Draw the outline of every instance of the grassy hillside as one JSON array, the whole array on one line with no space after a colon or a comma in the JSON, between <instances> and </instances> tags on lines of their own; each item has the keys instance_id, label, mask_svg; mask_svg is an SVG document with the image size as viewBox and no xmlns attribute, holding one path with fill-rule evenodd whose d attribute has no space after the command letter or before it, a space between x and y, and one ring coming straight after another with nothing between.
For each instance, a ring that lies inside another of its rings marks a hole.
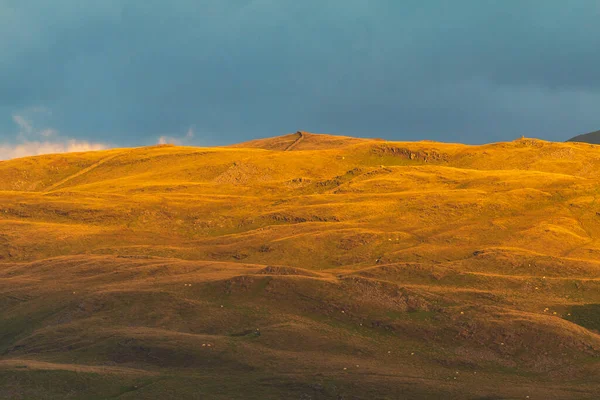
<instances>
[{"instance_id":1,"label":"grassy hillside","mask_svg":"<svg viewBox=\"0 0 600 400\"><path fill-rule=\"evenodd\" d=\"M600 146L578 143L554 143L528 139L478 146L424 142L393 142L301 133L221 148L161 146L33 157L0 162L0 398L21 399L287 398L310 399L486 398L594 399L600 387Z\"/></svg>"}]
</instances>

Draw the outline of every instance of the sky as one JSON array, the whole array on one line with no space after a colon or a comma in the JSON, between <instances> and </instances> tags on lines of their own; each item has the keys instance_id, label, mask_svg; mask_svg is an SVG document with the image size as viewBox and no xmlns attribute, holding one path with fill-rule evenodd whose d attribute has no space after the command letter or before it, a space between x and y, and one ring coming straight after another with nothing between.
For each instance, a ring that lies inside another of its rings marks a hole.
<instances>
[{"instance_id":1,"label":"sky","mask_svg":"<svg viewBox=\"0 0 600 400\"><path fill-rule=\"evenodd\" d=\"M299 131L402 140L432 140L475 144L511 140L523 136L559 141L600 128L600 3L596 0L275 0L0 0L0 159L44 153L171 143L200 146L222 145Z\"/></svg>"}]
</instances>

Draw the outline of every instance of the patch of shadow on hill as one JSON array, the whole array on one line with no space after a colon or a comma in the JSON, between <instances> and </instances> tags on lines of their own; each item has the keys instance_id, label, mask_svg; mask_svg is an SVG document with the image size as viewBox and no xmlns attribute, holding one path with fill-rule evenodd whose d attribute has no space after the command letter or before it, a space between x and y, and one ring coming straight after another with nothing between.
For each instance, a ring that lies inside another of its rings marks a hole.
<instances>
[{"instance_id":1,"label":"patch of shadow on hill","mask_svg":"<svg viewBox=\"0 0 600 400\"><path fill-rule=\"evenodd\" d=\"M291 275L313 277L322 277L319 274L303 269L285 266L268 266L256 272L257 274L264 275Z\"/></svg>"},{"instance_id":2,"label":"patch of shadow on hill","mask_svg":"<svg viewBox=\"0 0 600 400\"><path fill-rule=\"evenodd\" d=\"M341 222L337 216L321 216L317 215L307 216L299 216L293 215L286 213L273 213L259 217L264 220L269 222L286 223L293 223L316 222Z\"/></svg>"},{"instance_id":3,"label":"patch of shadow on hill","mask_svg":"<svg viewBox=\"0 0 600 400\"><path fill-rule=\"evenodd\" d=\"M413 151L407 148L399 147L388 144L381 144L383 145L373 146L371 150L372 153L378 156L392 156L413 161L426 162L448 162L449 158L448 154L442 153L432 149L428 150L423 150Z\"/></svg>"},{"instance_id":4,"label":"patch of shadow on hill","mask_svg":"<svg viewBox=\"0 0 600 400\"><path fill-rule=\"evenodd\" d=\"M388 264L366 268L353 273L353 275L374 279L405 280L409 278L413 280L420 280L424 282L432 282L439 281L448 275L455 272L444 267L435 265L407 262L408 263Z\"/></svg>"},{"instance_id":5,"label":"patch of shadow on hill","mask_svg":"<svg viewBox=\"0 0 600 400\"><path fill-rule=\"evenodd\" d=\"M564 318L570 321L588 329L594 330L600 333L600 304L588 304L582 305L572 306L569 311L570 315Z\"/></svg>"}]
</instances>

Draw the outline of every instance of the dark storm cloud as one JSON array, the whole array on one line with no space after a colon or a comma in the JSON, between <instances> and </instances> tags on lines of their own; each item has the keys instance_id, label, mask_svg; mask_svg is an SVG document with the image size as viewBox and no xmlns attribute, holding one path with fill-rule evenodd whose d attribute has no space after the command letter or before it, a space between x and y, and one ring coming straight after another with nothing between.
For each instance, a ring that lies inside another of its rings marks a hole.
<instances>
[{"instance_id":1,"label":"dark storm cloud","mask_svg":"<svg viewBox=\"0 0 600 400\"><path fill-rule=\"evenodd\" d=\"M404 139L429 139L475 143L511 139L523 134L557 141L600 127L597 105L600 100L600 34L597 23L600 13L597 1L461 1L343 0L315 1L257 0L233 1L211 0L139 1L1 0L0 13L0 140L11 143L22 130L14 116L28 118L34 134L53 127L59 137L119 145L154 144L160 136L175 137L192 144L222 144L299 130ZM34 107L48 109L49 113L31 112Z\"/></svg>"}]
</instances>

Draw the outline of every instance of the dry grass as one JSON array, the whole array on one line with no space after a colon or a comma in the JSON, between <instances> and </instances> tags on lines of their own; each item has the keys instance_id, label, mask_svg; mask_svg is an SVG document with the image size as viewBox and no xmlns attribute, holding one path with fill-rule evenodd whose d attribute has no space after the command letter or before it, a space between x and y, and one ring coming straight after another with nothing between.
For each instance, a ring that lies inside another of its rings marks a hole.
<instances>
[{"instance_id":1,"label":"dry grass","mask_svg":"<svg viewBox=\"0 0 600 400\"><path fill-rule=\"evenodd\" d=\"M597 202L600 173L600 148L580 143L553 143L529 139L479 146L425 142L402 143L305 134L260 140L228 148L197 148L166 146L27 158L0 162L0 398L313 398L495 398L592 399L600 388L598 314L600 299L600 206ZM63 382L56 391L45 390L48 380ZM220 385L234 377L237 383L224 389Z\"/></svg>"}]
</instances>

